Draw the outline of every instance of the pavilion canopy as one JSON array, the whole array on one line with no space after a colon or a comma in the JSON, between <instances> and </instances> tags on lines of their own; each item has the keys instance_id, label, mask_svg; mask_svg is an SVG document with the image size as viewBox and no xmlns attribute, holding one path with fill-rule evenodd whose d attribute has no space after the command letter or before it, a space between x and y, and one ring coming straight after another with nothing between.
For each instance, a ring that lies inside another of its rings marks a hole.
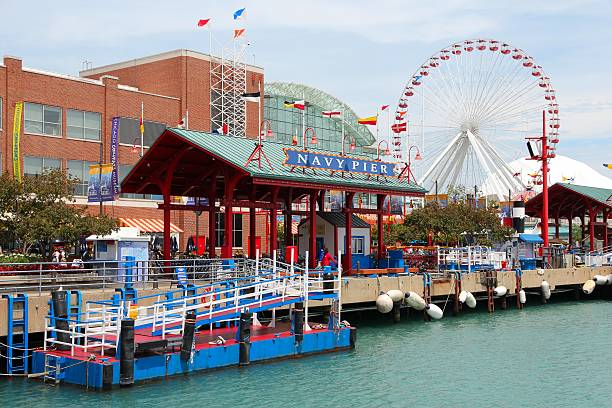
<instances>
[{"instance_id":1,"label":"pavilion canopy","mask_svg":"<svg viewBox=\"0 0 612 408\"><path fill-rule=\"evenodd\" d=\"M588 214L590 209L599 211L612 209L612 189L584 186L566 183L556 183L549 188L549 215L553 218L559 218L578 217L584 214ZM540 193L528 201L525 206L527 215L532 216L539 216L542 208L542 194Z\"/></svg>"}]
</instances>

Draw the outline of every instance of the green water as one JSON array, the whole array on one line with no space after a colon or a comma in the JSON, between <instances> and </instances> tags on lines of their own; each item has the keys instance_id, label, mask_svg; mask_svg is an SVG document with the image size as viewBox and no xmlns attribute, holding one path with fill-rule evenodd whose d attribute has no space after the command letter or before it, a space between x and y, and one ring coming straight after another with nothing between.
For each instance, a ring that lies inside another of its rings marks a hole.
<instances>
[{"instance_id":1,"label":"green water","mask_svg":"<svg viewBox=\"0 0 612 408\"><path fill-rule=\"evenodd\" d=\"M460 318L446 317L440 321L427 323L414 319L394 325L387 318L383 321L373 318L360 321L356 349L352 351L184 376L106 392L93 392L67 386L54 387L36 382L0 381L0 403L2 407L44 406L61 408L74 406L93 407L267 407L482 407L612 407L611 381L612 373L612 302L594 301L585 302L565 302L542 306L530 305L522 311L513 310L499 311L492 315L482 311L467 313Z\"/></svg>"}]
</instances>

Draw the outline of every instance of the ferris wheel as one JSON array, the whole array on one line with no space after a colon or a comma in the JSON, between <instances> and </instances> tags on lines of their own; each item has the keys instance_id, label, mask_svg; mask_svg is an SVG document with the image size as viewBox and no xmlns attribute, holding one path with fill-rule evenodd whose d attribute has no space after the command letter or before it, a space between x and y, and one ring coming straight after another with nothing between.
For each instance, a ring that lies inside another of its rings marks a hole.
<instances>
[{"instance_id":1,"label":"ferris wheel","mask_svg":"<svg viewBox=\"0 0 612 408\"><path fill-rule=\"evenodd\" d=\"M493 39L474 39L452 44L431 56L413 74L403 90L395 112L393 154L396 159L401 159L404 152L414 145L418 148L421 160L413 163L413 172L421 185L431 191L435 185L440 193L447 191L449 187L461 185L487 195L494 194L501 200L511 193L525 191L528 187L509 163L527 155L524 138L542 135L543 127L547 132L549 151L553 158L559 137L559 110L555 91L549 78L533 58L523 50ZM543 110L547 115L543 124Z\"/></svg>"}]
</instances>

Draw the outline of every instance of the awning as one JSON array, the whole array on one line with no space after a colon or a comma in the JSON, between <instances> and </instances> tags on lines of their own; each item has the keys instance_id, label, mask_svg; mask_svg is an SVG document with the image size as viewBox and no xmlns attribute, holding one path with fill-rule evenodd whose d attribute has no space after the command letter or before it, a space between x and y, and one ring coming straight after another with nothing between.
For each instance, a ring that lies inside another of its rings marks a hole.
<instances>
[{"instance_id":1,"label":"awning","mask_svg":"<svg viewBox=\"0 0 612 408\"><path fill-rule=\"evenodd\" d=\"M164 229L163 220L159 219L132 218L119 218L120 226L124 226L137 228L144 233L163 232ZM180 233L185 232L173 223L170 223L170 231L174 233Z\"/></svg>"},{"instance_id":2,"label":"awning","mask_svg":"<svg viewBox=\"0 0 612 408\"><path fill-rule=\"evenodd\" d=\"M522 233L520 234L519 235L519 240L526 243L534 244L538 244L543 243L543 240L539 235L535 234L528 234Z\"/></svg>"}]
</instances>

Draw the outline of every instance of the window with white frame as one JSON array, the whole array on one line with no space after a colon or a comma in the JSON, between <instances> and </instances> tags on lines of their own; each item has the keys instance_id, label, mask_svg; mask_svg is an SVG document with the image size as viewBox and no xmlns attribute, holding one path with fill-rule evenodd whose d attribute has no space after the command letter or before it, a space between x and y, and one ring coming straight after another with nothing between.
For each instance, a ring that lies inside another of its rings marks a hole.
<instances>
[{"instance_id":1,"label":"window with white frame","mask_svg":"<svg viewBox=\"0 0 612 408\"><path fill-rule=\"evenodd\" d=\"M39 104L26 102L24 105L24 132L27 133L37 134L53 136L61 136L62 128L62 110L58 107Z\"/></svg>"},{"instance_id":2,"label":"window with white frame","mask_svg":"<svg viewBox=\"0 0 612 408\"><path fill-rule=\"evenodd\" d=\"M365 237L361 236L353 236L352 239L352 253L355 254L359 254L363 255L365 252Z\"/></svg>"},{"instance_id":3,"label":"window with white frame","mask_svg":"<svg viewBox=\"0 0 612 408\"><path fill-rule=\"evenodd\" d=\"M96 112L92 112L69 109L67 112L67 136L70 138L99 141L101 134L101 114Z\"/></svg>"},{"instance_id":4,"label":"window with white frame","mask_svg":"<svg viewBox=\"0 0 612 408\"><path fill-rule=\"evenodd\" d=\"M38 175L42 174L45 170L56 169L61 169L61 159L55 158L42 157L32 156L24 156L24 176L31 176Z\"/></svg>"}]
</instances>

